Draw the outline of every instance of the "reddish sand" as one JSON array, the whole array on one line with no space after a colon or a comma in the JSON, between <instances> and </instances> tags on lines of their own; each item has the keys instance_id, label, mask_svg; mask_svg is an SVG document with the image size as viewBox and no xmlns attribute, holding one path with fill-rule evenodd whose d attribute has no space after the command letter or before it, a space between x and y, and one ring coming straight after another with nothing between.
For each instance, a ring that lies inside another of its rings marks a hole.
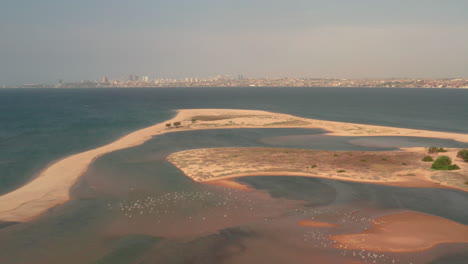
<instances>
[{"instance_id":1,"label":"reddish sand","mask_svg":"<svg viewBox=\"0 0 468 264\"><path fill-rule=\"evenodd\" d=\"M213 181L207 182L207 184L224 187L230 188L247 191L251 191L253 190L246 185L241 184L232 180L216 180L218 181Z\"/></svg>"},{"instance_id":2,"label":"reddish sand","mask_svg":"<svg viewBox=\"0 0 468 264\"><path fill-rule=\"evenodd\" d=\"M299 221L297 224L301 226L308 227L328 228L331 228L338 227L340 226L335 224L324 222L320 222L314 221L302 220L304 221Z\"/></svg>"},{"instance_id":3,"label":"reddish sand","mask_svg":"<svg viewBox=\"0 0 468 264\"><path fill-rule=\"evenodd\" d=\"M370 228L362 233L352 234L345 234L329 237L336 242L334 246L338 248L365 250L379 252L414 252L427 250L439 244L446 243L468 243L468 226L444 218L415 212L407 212L380 217L372 220Z\"/></svg>"}]
</instances>

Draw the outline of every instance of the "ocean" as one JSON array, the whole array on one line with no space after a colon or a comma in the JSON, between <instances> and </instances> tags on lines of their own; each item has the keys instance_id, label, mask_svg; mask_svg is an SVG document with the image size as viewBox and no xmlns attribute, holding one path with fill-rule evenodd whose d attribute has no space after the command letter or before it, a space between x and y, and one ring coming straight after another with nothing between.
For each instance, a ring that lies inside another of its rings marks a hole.
<instances>
[{"instance_id":1,"label":"ocean","mask_svg":"<svg viewBox=\"0 0 468 264\"><path fill-rule=\"evenodd\" d=\"M194 183L165 160L165 156L176 151L204 147L253 146L264 147L294 147L336 150L384 150L407 146L468 147L468 145L447 140L391 137L381 140L387 144L377 147L366 145L372 139L343 137L333 138L321 135L321 131L306 129L241 129L180 132L158 136L141 146L108 154L98 159L72 190L73 200L33 222L0 227L0 263L256 263L259 255L271 263L283 263L269 253L281 245L285 256L299 263L309 260L310 254L340 264L347 261L341 253L330 248L323 239L316 239L305 252L297 244L308 236L320 236L295 227L284 229L284 225L303 217L334 218L358 210L363 218L390 210L409 209L447 218L464 224L468 224L468 214L462 208L468 208L468 195L460 191L393 187L296 177L254 177L241 179L262 193L247 193ZM106 144L130 132L171 118L177 109L206 108L225 108L266 110L317 119L451 132L468 133L468 90L438 89L328 88L169 88L83 89L0 89L0 195L24 184L57 159ZM381 257L367 260L382 263L411 263L459 263L468 256L452 248L453 254L432 253L428 256L387 254ZM321 137L321 141L311 141L307 137ZM278 239L288 241L288 245L279 244Z\"/></svg>"}]
</instances>

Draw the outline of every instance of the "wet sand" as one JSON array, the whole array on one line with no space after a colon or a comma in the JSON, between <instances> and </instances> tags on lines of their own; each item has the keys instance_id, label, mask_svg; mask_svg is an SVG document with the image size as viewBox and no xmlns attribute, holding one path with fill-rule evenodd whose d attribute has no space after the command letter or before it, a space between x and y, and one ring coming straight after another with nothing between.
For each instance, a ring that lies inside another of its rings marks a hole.
<instances>
[{"instance_id":1,"label":"wet sand","mask_svg":"<svg viewBox=\"0 0 468 264\"><path fill-rule=\"evenodd\" d=\"M64 158L56 162L41 172L33 179L23 186L0 197L0 221L9 222L23 222L31 220L44 213L49 209L64 203L70 199L70 189L96 158L111 152L140 145L159 134L189 130L231 128L320 128L326 130L330 135L355 136L409 136L445 138L468 142L468 136L464 134L375 126L307 119L293 116L262 111L246 110L214 109L189 109L178 111L175 117L159 124L133 132L107 145ZM180 127L166 127L166 123L181 122Z\"/></svg>"},{"instance_id":2,"label":"wet sand","mask_svg":"<svg viewBox=\"0 0 468 264\"><path fill-rule=\"evenodd\" d=\"M405 212L376 218L371 221L371 228L361 233L336 235L329 238L337 243L333 244L337 248L342 248L358 250L363 250L379 252L414 252L427 250L432 248L437 245L444 243L468 243L468 226L444 218L415 212Z\"/></svg>"}]
</instances>

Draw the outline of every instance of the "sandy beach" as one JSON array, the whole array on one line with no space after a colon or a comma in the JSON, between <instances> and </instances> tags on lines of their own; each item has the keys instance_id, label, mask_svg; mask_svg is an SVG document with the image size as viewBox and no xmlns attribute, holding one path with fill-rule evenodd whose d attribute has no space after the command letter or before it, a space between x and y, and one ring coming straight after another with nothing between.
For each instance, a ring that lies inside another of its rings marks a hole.
<instances>
[{"instance_id":1,"label":"sandy beach","mask_svg":"<svg viewBox=\"0 0 468 264\"><path fill-rule=\"evenodd\" d=\"M414 252L427 250L439 244L446 243L468 243L468 226L443 218L435 216L414 212L406 212L380 217L372 220L370 228L361 233L353 234L346 234L333 236L329 238L337 243L333 244L337 248L342 248L360 250L365 250L379 252Z\"/></svg>"},{"instance_id":2,"label":"sandy beach","mask_svg":"<svg viewBox=\"0 0 468 264\"><path fill-rule=\"evenodd\" d=\"M70 156L56 162L42 171L27 184L9 193L0 196L0 221L9 222L23 222L28 221L44 213L49 209L64 203L70 199L70 189L86 171L92 162L97 158L111 152L140 145L158 134L190 130L234 128L320 128L328 131L328 135L345 136L406 136L431 137L451 139L468 142L468 136L464 134L376 126L307 119L293 116L262 111L248 110L216 109L188 109L178 111L175 117L159 124L133 132L107 145ZM166 123L180 122L180 126L166 127Z\"/></svg>"}]
</instances>

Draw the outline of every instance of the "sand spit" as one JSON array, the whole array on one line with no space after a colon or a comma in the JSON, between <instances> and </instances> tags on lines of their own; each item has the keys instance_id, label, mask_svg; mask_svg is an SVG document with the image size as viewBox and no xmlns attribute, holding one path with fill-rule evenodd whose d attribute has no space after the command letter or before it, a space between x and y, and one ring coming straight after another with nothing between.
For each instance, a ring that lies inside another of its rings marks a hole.
<instances>
[{"instance_id":1,"label":"sand spit","mask_svg":"<svg viewBox=\"0 0 468 264\"><path fill-rule=\"evenodd\" d=\"M427 250L439 244L446 243L468 243L468 226L440 217L414 212L406 212L380 217L371 221L371 227L367 230L361 233L355 234L343 234L330 237L330 239L336 242L334 246L338 248L373 251L378 252L414 252Z\"/></svg>"},{"instance_id":2,"label":"sand spit","mask_svg":"<svg viewBox=\"0 0 468 264\"><path fill-rule=\"evenodd\" d=\"M159 134L189 130L233 128L319 128L329 131L329 135L346 136L409 136L445 138L468 142L468 136L464 134L428 131L346 123L307 119L284 114L280 114L263 111L249 110L215 109L189 109L185 110L179 110L174 118L159 124L133 132L107 145L64 158L45 169L36 177L28 183L18 189L4 195L0 196L0 221L9 222L22 222L31 220L51 208L64 203L70 199L69 190L95 159L107 153L139 145ZM166 123L180 122L179 126L166 127Z\"/></svg>"},{"instance_id":3,"label":"sand spit","mask_svg":"<svg viewBox=\"0 0 468 264\"><path fill-rule=\"evenodd\" d=\"M270 148L212 148L210 149L197 149L178 152L169 155L167 159L187 175L196 181L207 182L247 176L297 176L314 177L357 182L361 182L410 187L456 188L461 190L468 191L468 168L468 164L456 159L456 149L451 149L443 155L451 155L461 169L454 171L436 171L431 169L431 163L421 161L426 154L425 148L406 149L406 151L329 151L298 149Z\"/></svg>"}]
</instances>

